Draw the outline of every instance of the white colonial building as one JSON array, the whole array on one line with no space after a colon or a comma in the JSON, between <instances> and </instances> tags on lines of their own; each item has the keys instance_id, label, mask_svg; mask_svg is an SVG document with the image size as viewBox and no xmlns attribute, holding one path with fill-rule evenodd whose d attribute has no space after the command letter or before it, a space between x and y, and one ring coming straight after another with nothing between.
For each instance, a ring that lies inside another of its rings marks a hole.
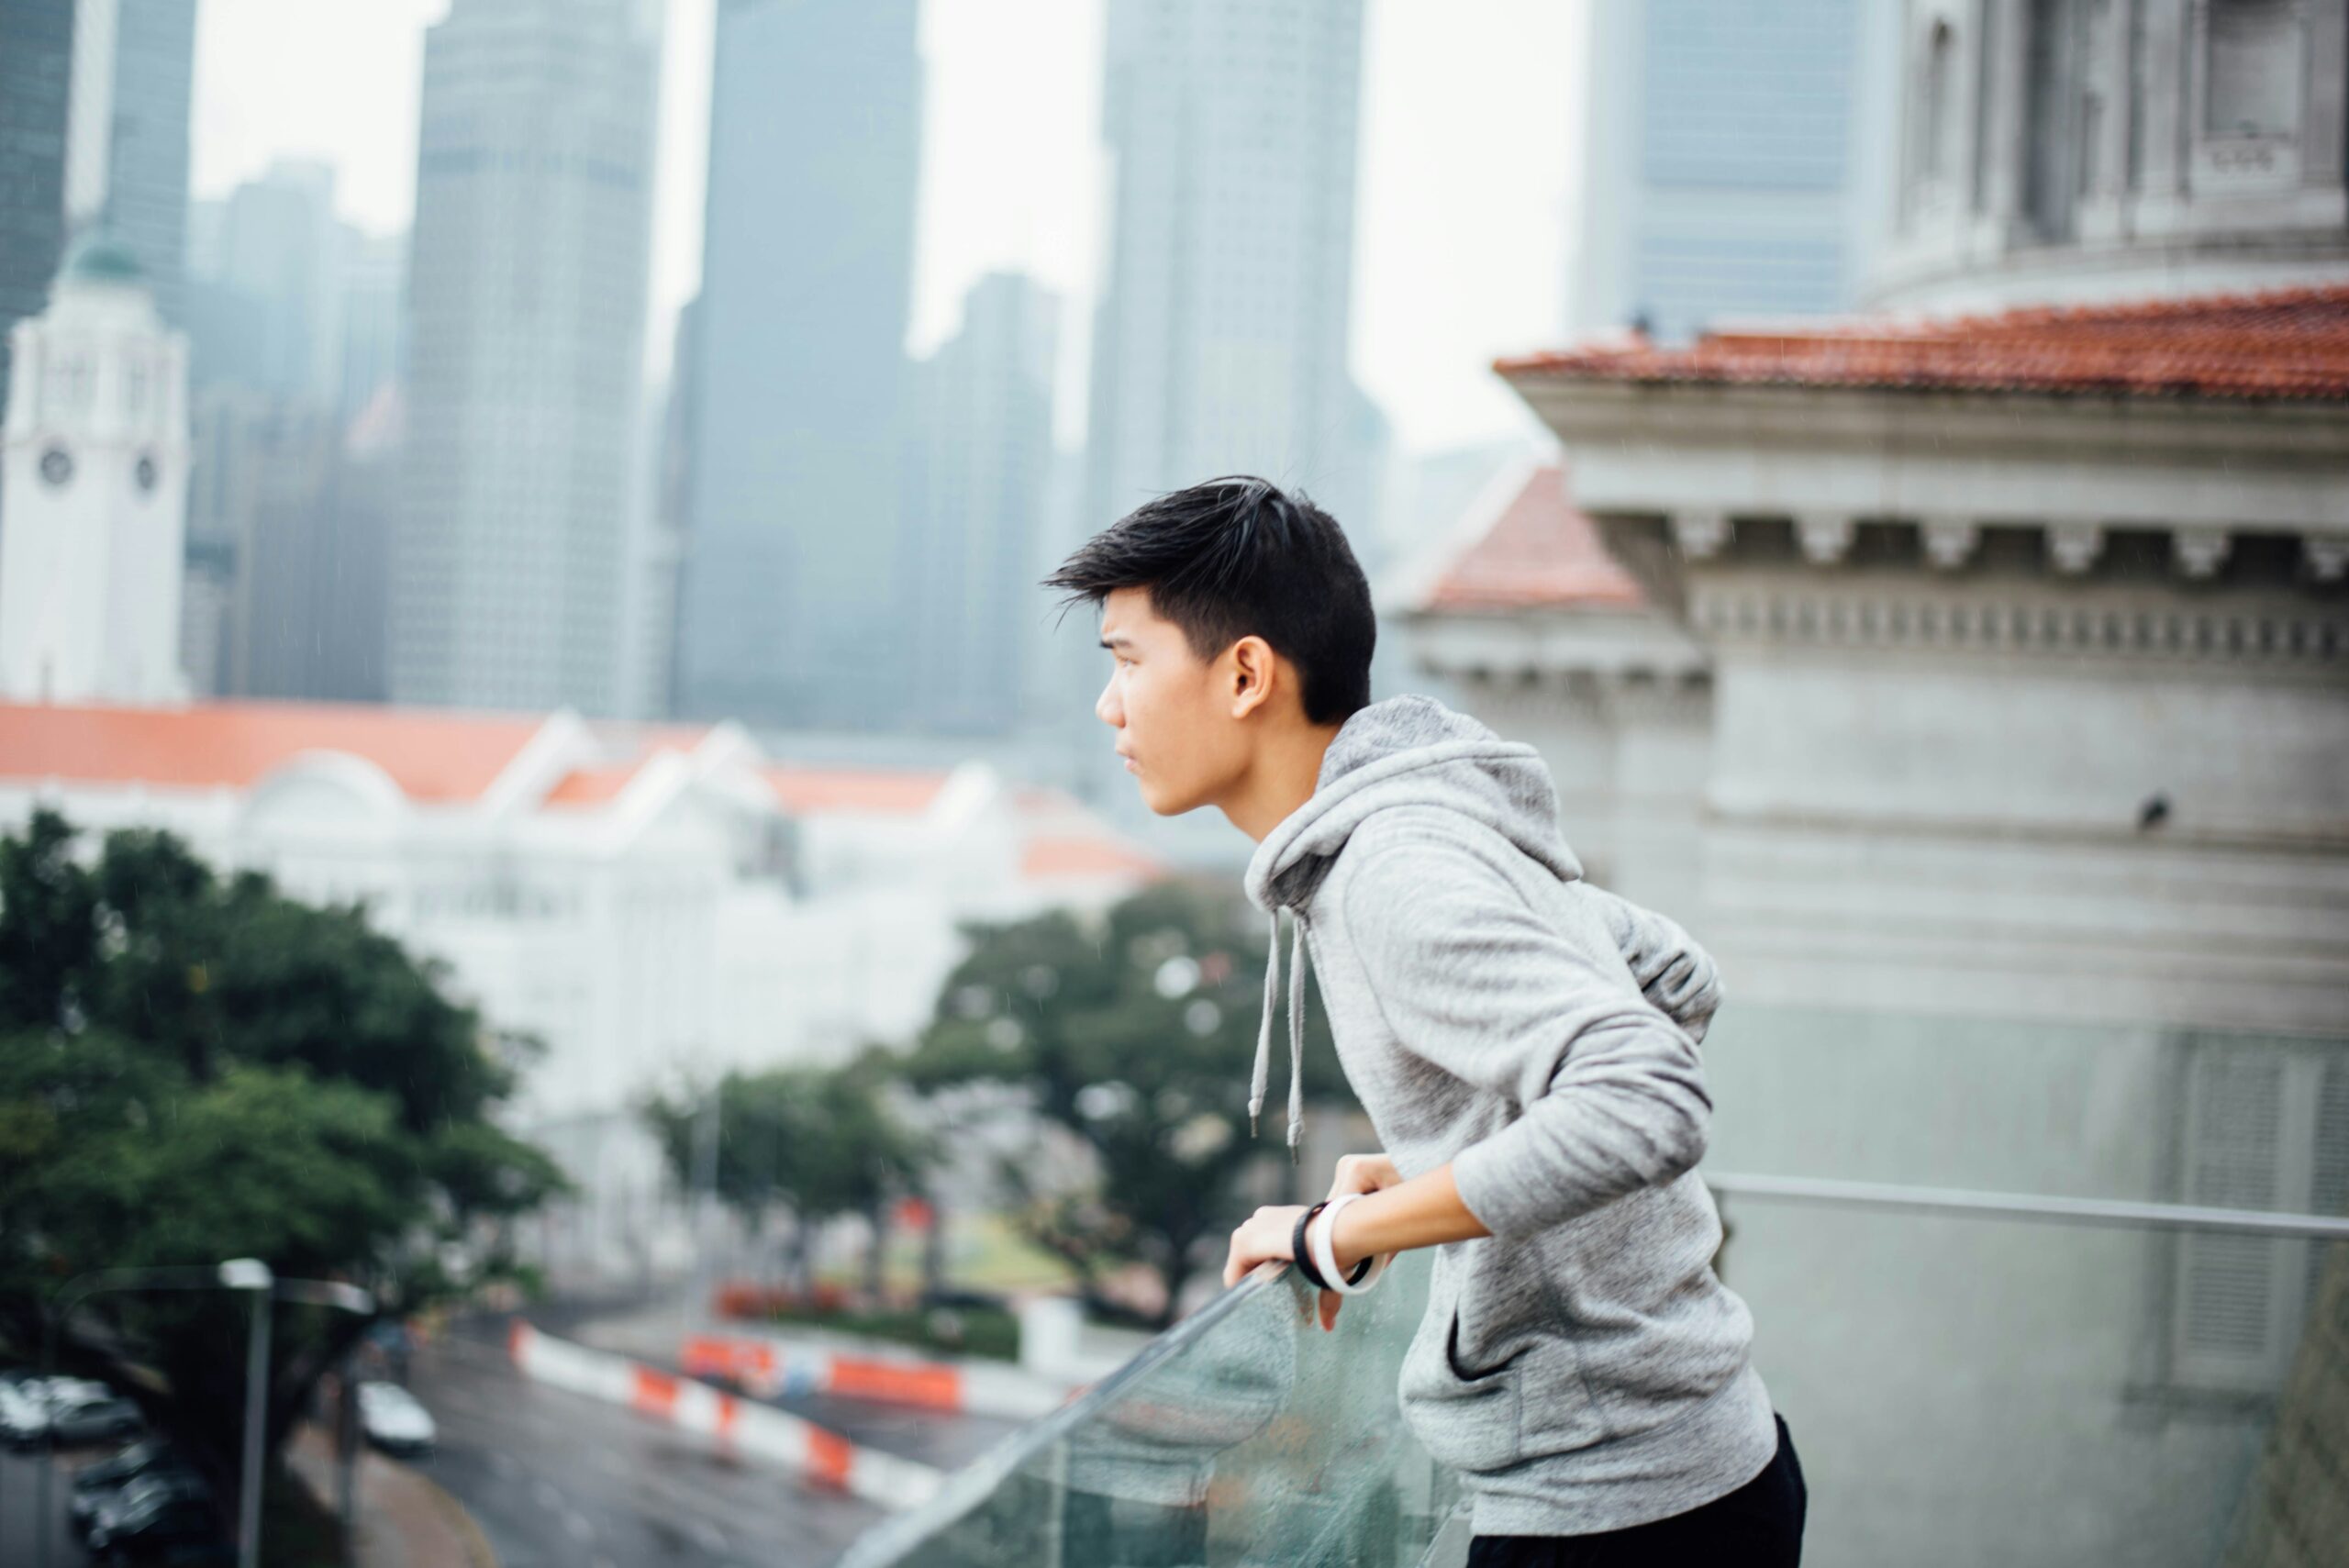
<instances>
[{"instance_id":1,"label":"white colonial building","mask_svg":"<svg viewBox=\"0 0 2349 1568\"><path fill-rule=\"evenodd\" d=\"M165 328L136 259L123 247L95 236L78 242L62 267L45 312L15 324L11 336L14 372L0 434L0 498L8 520L0 534L0 697L61 702L171 700L186 695L180 660L180 604L188 459L187 348L184 335Z\"/></svg>"},{"instance_id":2,"label":"white colonial building","mask_svg":"<svg viewBox=\"0 0 2349 1568\"><path fill-rule=\"evenodd\" d=\"M1720 959L1729 999L1705 1050L1718 1114L1708 1169L1772 1177L2325 1214L2349 1209L2349 284L2256 296L1709 336L1680 350L1634 341L1512 361L1503 373L1563 441L1572 471L1520 474L1419 574L1386 588L1417 655L1505 734L1540 744L1559 776L1565 831L1598 880L1681 918ZM1800 1440L1817 1504L1807 1561L1833 1563L2217 1562L2314 1300L2321 1252L2305 1241L1782 1206L1736 1197L1724 1273L1756 1310L1758 1363Z\"/></svg>"},{"instance_id":3,"label":"white colonial building","mask_svg":"<svg viewBox=\"0 0 2349 1568\"><path fill-rule=\"evenodd\" d=\"M1800 1442L1814 1502L1805 1559L1826 1566L2327 1561L2349 1500L2338 1437L2346 1340L2316 1304L2324 1252L2305 1240L2132 1224L2068 1226L1887 1203L1891 1188L2322 1215L2349 1214L2349 211L2344 206L2342 0L1909 0L1898 230L1876 258L1876 288L1897 315L1713 331L1684 348L1630 335L1499 367L1564 446L1564 470L1514 474L1440 551L1382 588L1416 659L1505 733L1541 745L1560 782L1564 831L1598 880L1681 918L1720 959L1728 1000L1705 1045L1717 1118L1706 1168L1726 1183L1724 1274L1755 1308L1757 1362ZM1785 1184L1847 1184L1838 1206L1787 1202Z\"/></svg>"},{"instance_id":4,"label":"white colonial building","mask_svg":"<svg viewBox=\"0 0 2349 1568\"><path fill-rule=\"evenodd\" d=\"M1868 294L1879 306L1949 311L2026 303L2087 302L2280 286L2339 278L2349 266L2349 104L2344 104L2345 0L1904 0L1898 170L1891 234L1876 256Z\"/></svg>"},{"instance_id":5,"label":"white colonial building","mask_svg":"<svg viewBox=\"0 0 2349 1568\"><path fill-rule=\"evenodd\" d=\"M14 828L44 803L88 830L136 826L172 828L217 867L267 871L295 897L365 902L378 928L449 965L451 988L498 1030L534 1035L547 1049L526 1064L511 1122L556 1151L584 1186L581 1202L549 1226L549 1251L568 1264L640 1262L664 1201L662 1173L634 1114L643 1094L738 1069L836 1062L867 1040L901 1041L928 1017L942 980L964 950L958 920L1018 918L1051 906L1100 907L1163 872L1061 792L1019 785L976 762L944 771L863 771L776 762L734 726L659 728L594 724L574 716L476 715L378 707L233 702L172 707L0 706L0 820Z\"/></svg>"}]
</instances>

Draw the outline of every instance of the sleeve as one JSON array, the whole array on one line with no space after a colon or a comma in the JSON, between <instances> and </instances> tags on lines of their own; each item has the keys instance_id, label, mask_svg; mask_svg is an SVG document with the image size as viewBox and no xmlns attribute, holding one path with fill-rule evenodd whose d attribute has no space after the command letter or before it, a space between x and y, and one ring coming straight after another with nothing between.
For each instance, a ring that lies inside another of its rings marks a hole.
<instances>
[{"instance_id":1,"label":"sleeve","mask_svg":"<svg viewBox=\"0 0 2349 1568\"><path fill-rule=\"evenodd\" d=\"M1539 915L1501 871L1464 845L1418 839L1378 849L1355 873L1343 895L1348 929L1371 975L1385 1018L1405 1050L1464 1082L1507 1095L1521 1107L1518 1119L1458 1154L1452 1165L1460 1195L1481 1224L1504 1240L1527 1236L1582 1216L1643 1187L1665 1185L1694 1166L1704 1151L1710 1110L1696 1044L1682 1028Z\"/></svg>"},{"instance_id":2,"label":"sleeve","mask_svg":"<svg viewBox=\"0 0 2349 1568\"><path fill-rule=\"evenodd\" d=\"M1701 1044L1722 999L1719 971L1709 953L1672 919L1586 882L1586 894L1598 906L1614 936L1619 950L1648 1000L1681 1026L1692 1040Z\"/></svg>"}]
</instances>

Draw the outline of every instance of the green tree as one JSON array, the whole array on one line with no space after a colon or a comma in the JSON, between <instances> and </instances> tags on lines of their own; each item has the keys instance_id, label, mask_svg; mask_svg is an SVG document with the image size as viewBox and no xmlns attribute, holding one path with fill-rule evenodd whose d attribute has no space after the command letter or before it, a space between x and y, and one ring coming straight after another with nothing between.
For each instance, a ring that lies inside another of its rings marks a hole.
<instances>
[{"instance_id":1,"label":"green tree","mask_svg":"<svg viewBox=\"0 0 2349 1568\"><path fill-rule=\"evenodd\" d=\"M930 1154L923 1140L890 1111L885 1095L889 1071L885 1053L870 1051L846 1066L829 1069L779 1069L752 1073L728 1073L716 1085L715 1188L718 1197L739 1215L753 1236L763 1236L770 1218L778 1208L791 1214L794 1273L804 1289L809 1283L809 1251L814 1234L827 1220L852 1213L866 1217L874 1230L867 1284L877 1292L879 1257L892 1202L917 1190ZM700 1168L707 1092L653 1097L644 1113L680 1185L692 1189L705 1178Z\"/></svg>"},{"instance_id":2,"label":"green tree","mask_svg":"<svg viewBox=\"0 0 2349 1568\"><path fill-rule=\"evenodd\" d=\"M1112 907L1097 926L1062 910L1012 924L966 926L974 948L943 985L934 1017L902 1067L917 1088L988 1082L1024 1090L1032 1112L1070 1133L1090 1155L1096 1179L1075 1185L1052 1185L1031 1158L1003 1161L1000 1176L1020 1201L1019 1221L1030 1238L1064 1261L1093 1306L1105 1309L1100 1279L1108 1266L1140 1262L1160 1275L1166 1305L1155 1323L1171 1321L1181 1289L1246 1207L1241 1184L1252 1164L1285 1158L1286 1024L1276 1017L1275 1071L1261 1140L1250 1140L1246 1105L1263 1001L1264 917L1221 884L1163 881ZM1308 1006L1305 1035L1306 1090L1319 1104L1353 1105L1319 1007Z\"/></svg>"},{"instance_id":3,"label":"green tree","mask_svg":"<svg viewBox=\"0 0 2349 1568\"><path fill-rule=\"evenodd\" d=\"M89 864L76 854L76 831L55 811L40 810L20 834L0 838L0 1335L29 1350L58 1286L88 1270L259 1257L287 1276L341 1278L370 1287L387 1310L408 1310L445 1288L440 1251L451 1240L488 1247L488 1268L510 1267L503 1226L562 1187L561 1174L544 1154L498 1129L489 1118L513 1084L474 1014L444 995L439 967L414 960L356 906L310 907L284 896L257 873L220 878L172 834L112 832ZM226 1464L241 1415L241 1302L202 1293L184 1296L102 1296L74 1315L65 1349L74 1362L120 1378L125 1362L161 1371L173 1393L166 1421L191 1448ZM280 1440L315 1379L359 1326L346 1318L281 1307L272 1385L273 1438Z\"/></svg>"}]
</instances>

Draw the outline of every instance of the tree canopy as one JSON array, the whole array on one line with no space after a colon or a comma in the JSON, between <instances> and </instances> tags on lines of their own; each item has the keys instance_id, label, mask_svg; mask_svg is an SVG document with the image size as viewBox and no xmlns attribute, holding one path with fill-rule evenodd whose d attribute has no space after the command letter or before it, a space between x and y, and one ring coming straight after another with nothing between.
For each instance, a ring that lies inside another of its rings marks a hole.
<instances>
[{"instance_id":1,"label":"tree canopy","mask_svg":"<svg viewBox=\"0 0 2349 1568\"><path fill-rule=\"evenodd\" d=\"M563 1184L545 1154L497 1128L491 1116L513 1087L513 1071L474 1012L444 994L445 972L373 928L363 906L312 907L284 895L260 873L220 876L169 832L117 830L89 857L61 814L42 808L21 832L0 839L0 1333L25 1350L38 1344L42 1313L61 1284L93 1269L260 1258L283 1275L344 1279L371 1288L388 1310L406 1310L450 1285L442 1263L448 1243L488 1244L486 1268L509 1266L497 1223L536 1207ZM191 1444L228 1451L240 1410L242 1303L202 1296L98 1297L73 1320L83 1359L117 1351L162 1371L173 1390L173 1423ZM342 1326L305 1308L281 1307L273 1401L281 1432Z\"/></svg>"},{"instance_id":2,"label":"tree canopy","mask_svg":"<svg viewBox=\"0 0 2349 1568\"><path fill-rule=\"evenodd\" d=\"M842 1069L785 1068L751 1073L729 1073L716 1085L718 1114L714 1153L716 1194L755 1230L775 1207L787 1208L805 1226L851 1213L872 1215L882 1204L915 1190L928 1153L918 1137L890 1112L880 1090L888 1072L882 1059L869 1056ZM688 1191L700 1184L696 1161L706 1100L700 1094L682 1094L651 1099L645 1112L673 1173Z\"/></svg>"},{"instance_id":3,"label":"tree canopy","mask_svg":"<svg viewBox=\"0 0 2349 1568\"><path fill-rule=\"evenodd\" d=\"M974 947L943 985L933 1018L902 1067L917 1088L988 1081L1027 1090L1035 1113L1071 1134L1091 1156L1090 1182L1047 1186L1034 1160L1005 1161L1001 1177L1022 1200L1022 1223L1031 1238L1066 1261L1091 1296L1107 1265L1140 1262L1160 1275L1170 1320L1184 1284L1204 1262L1200 1247L1245 1216L1241 1183L1255 1162L1285 1159L1286 1023L1276 1018L1275 1075L1262 1139L1250 1140L1246 1106L1264 984L1263 917L1223 887L1168 880L1118 904L1096 925L1061 910L1013 924L966 926ZM1307 1007L1305 1078L1308 1094L1319 1104L1353 1105L1319 1008Z\"/></svg>"}]
</instances>

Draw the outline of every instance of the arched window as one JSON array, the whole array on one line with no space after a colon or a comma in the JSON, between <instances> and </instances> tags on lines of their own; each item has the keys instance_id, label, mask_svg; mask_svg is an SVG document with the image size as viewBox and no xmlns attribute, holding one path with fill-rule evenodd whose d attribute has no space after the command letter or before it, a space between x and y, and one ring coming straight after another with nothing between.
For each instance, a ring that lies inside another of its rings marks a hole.
<instances>
[{"instance_id":1,"label":"arched window","mask_svg":"<svg viewBox=\"0 0 2349 1568\"><path fill-rule=\"evenodd\" d=\"M1923 61L1919 103L1916 174L1924 181L1937 183L1949 179L1954 154L1955 37L1948 21L1936 21L1930 33Z\"/></svg>"},{"instance_id":2,"label":"arched window","mask_svg":"<svg viewBox=\"0 0 2349 1568\"><path fill-rule=\"evenodd\" d=\"M2301 121L2301 27L2294 0L2209 0L2205 57L2204 134L2215 138L2271 138L2297 136Z\"/></svg>"}]
</instances>

